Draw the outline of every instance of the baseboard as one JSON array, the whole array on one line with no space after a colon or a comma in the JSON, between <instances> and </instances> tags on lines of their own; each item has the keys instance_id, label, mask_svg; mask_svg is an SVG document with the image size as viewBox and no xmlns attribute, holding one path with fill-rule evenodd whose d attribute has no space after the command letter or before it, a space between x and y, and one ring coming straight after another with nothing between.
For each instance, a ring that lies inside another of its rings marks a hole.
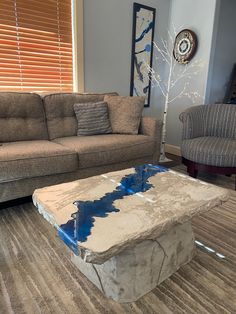
<instances>
[{"instance_id":1,"label":"baseboard","mask_svg":"<svg viewBox=\"0 0 236 314\"><path fill-rule=\"evenodd\" d=\"M165 144L165 152L168 153L178 156L181 156L181 153L180 148L181 147L168 144Z\"/></svg>"}]
</instances>

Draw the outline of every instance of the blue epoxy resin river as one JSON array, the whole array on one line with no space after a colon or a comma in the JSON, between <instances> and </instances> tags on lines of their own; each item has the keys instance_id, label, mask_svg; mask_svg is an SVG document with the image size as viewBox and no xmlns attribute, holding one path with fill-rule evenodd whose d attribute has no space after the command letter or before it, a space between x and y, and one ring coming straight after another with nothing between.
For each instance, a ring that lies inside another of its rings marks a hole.
<instances>
[{"instance_id":1,"label":"blue epoxy resin river","mask_svg":"<svg viewBox=\"0 0 236 314\"><path fill-rule=\"evenodd\" d=\"M168 169L164 167L156 165L143 165L134 167L135 173L130 174L123 177L120 182L117 182L117 187L111 192L105 194L104 196L97 200L91 201L80 201L78 200L74 202L78 209L76 212L71 215L73 217L66 223L61 225L58 229L58 235L73 252L78 256L78 242L85 242L90 234L94 225L95 217L99 217L106 218L110 212L119 212L120 210L114 206L114 202L123 198L128 195L145 192L152 188L152 184L149 183L149 178L159 173L168 171Z\"/></svg>"}]
</instances>

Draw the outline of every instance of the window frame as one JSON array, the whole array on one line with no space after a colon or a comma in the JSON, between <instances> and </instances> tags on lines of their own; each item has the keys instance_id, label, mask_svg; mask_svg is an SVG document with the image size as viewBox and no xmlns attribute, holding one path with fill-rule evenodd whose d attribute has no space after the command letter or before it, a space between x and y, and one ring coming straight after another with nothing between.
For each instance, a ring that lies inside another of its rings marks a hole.
<instances>
[{"instance_id":1,"label":"window frame","mask_svg":"<svg viewBox=\"0 0 236 314\"><path fill-rule=\"evenodd\" d=\"M74 92L84 92L84 26L83 28L84 22L83 24L84 1L82 0L71 0L72 10L72 44L73 66L73 88Z\"/></svg>"}]
</instances>

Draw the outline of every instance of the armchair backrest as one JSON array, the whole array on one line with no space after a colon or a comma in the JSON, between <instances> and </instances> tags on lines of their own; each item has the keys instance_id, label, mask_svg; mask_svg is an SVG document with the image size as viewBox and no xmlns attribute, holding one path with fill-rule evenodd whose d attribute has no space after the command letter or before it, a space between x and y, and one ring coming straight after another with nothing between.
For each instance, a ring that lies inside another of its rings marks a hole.
<instances>
[{"instance_id":1,"label":"armchair backrest","mask_svg":"<svg viewBox=\"0 0 236 314\"><path fill-rule=\"evenodd\" d=\"M212 105L208 105L204 106L204 136L212 136L228 138L236 138L236 107L235 105L227 104L216 104Z\"/></svg>"},{"instance_id":2,"label":"armchair backrest","mask_svg":"<svg viewBox=\"0 0 236 314\"><path fill-rule=\"evenodd\" d=\"M180 119L183 123L184 127L183 132L183 139L207 136L211 136L229 138L236 138L236 105L228 104L212 104L210 105L204 105L192 107L188 109L180 115Z\"/></svg>"}]
</instances>

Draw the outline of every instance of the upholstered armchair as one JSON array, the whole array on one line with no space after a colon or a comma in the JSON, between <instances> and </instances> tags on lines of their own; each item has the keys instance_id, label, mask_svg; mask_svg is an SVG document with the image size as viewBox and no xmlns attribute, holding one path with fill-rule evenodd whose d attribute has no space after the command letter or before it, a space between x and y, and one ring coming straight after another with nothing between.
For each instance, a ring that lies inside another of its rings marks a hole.
<instances>
[{"instance_id":1,"label":"upholstered armchair","mask_svg":"<svg viewBox=\"0 0 236 314\"><path fill-rule=\"evenodd\" d=\"M213 105L204 105L192 107L180 114L180 119L183 124L183 133L181 147L182 159L183 163L187 166L187 170L190 176L197 177L199 171L213 172L215 173L229 175L236 174L236 105L228 104L215 104ZM236 181L235 183L235 190L236 188Z\"/></svg>"}]
</instances>

